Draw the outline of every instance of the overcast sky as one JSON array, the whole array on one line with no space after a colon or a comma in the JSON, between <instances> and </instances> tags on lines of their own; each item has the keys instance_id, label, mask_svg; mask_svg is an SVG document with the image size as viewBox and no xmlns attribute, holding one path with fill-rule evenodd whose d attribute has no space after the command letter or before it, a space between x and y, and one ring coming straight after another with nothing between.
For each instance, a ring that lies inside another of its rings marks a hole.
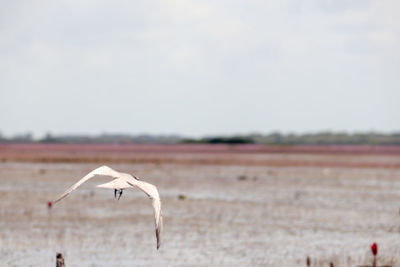
<instances>
[{"instance_id":1,"label":"overcast sky","mask_svg":"<svg viewBox=\"0 0 400 267\"><path fill-rule=\"evenodd\" d=\"M376 131L391 132L400 130L400 1L336 0L235 1L229 0L212 1L0 1L0 130L4 136L31 131L38 137L48 132L56 134L75 133L169 133L197 136L208 134L224 134L279 131L299 133L322 130L345 131Z\"/></svg>"}]
</instances>

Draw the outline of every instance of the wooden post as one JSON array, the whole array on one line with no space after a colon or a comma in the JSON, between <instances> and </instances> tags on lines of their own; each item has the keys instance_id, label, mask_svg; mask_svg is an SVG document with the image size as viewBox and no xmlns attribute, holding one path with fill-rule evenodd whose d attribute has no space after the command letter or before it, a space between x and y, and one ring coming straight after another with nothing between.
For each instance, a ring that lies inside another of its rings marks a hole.
<instances>
[{"instance_id":1,"label":"wooden post","mask_svg":"<svg viewBox=\"0 0 400 267\"><path fill-rule=\"evenodd\" d=\"M56 256L56 267L65 267L64 259L61 253L57 253Z\"/></svg>"}]
</instances>

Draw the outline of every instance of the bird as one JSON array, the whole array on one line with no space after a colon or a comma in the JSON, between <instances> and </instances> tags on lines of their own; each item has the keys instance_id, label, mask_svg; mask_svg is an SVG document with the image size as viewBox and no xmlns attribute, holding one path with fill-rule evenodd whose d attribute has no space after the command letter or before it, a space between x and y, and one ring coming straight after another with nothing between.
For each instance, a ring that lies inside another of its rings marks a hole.
<instances>
[{"instance_id":1,"label":"bird","mask_svg":"<svg viewBox=\"0 0 400 267\"><path fill-rule=\"evenodd\" d=\"M161 234L163 226L163 219L161 211L161 202L157 188L153 185L149 183L140 180L135 176L125 173L119 172L107 166L102 166L95 169L82 178L76 183L69 188L52 203L55 204L67 196L73 191L81 185L90 179L97 176L109 176L115 178L111 181L103 184L97 185L97 187L114 189L114 197L116 198L118 193L118 201L121 197L124 189L127 189L132 187L136 187L143 191L152 201L152 205L154 210L155 228L156 237L157 243L157 250L159 249L161 242Z\"/></svg>"}]
</instances>

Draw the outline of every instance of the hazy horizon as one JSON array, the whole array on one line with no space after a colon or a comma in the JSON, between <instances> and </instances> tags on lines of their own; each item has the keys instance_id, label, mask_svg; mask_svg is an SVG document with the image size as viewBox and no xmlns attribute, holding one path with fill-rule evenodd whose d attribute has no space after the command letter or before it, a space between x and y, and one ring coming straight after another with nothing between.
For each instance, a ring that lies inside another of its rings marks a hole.
<instances>
[{"instance_id":1,"label":"hazy horizon","mask_svg":"<svg viewBox=\"0 0 400 267\"><path fill-rule=\"evenodd\" d=\"M344 131L336 131L332 132L327 130L303 132L284 132L280 131L262 132L234 133L222 134L214 133L216 134L193 135L187 135L176 133L145 133L147 132L139 133L115 132L101 132L92 134L84 133L59 133L47 132L42 135L37 135L30 131L23 132L12 135L6 135L2 133L0 128L0 137L11 140L14 138L30 139L37 141L50 137L55 138L76 138L85 137L94 139L101 137L114 137L116 138L124 136L135 138L148 136L155 139L162 138L170 138L193 139L198 140L216 137L237 137L260 136L269 136L275 134L279 134L283 136L295 135L299 137L306 135L323 135L327 133L337 137L342 134L346 134L347 136L376 134L388 136L399 135L400 131L387 132L369 131L356 131L352 132Z\"/></svg>"},{"instance_id":2,"label":"hazy horizon","mask_svg":"<svg viewBox=\"0 0 400 267\"><path fill-rule=\"evenodd\" d=\"M400 130L400 78L400 21L398 14L400 1L323 1L311 0L299 2L292 0L263 2L233 1L182 2L178 1L121 1L105 2L88 0L59 2L45 1L23 2L15 1L1 2L0 8L0 132L6 136L31 132L37 138L49 132L53 134L87 134L94 135L103 133L154 134L177 134L185 136L195 136L280 132L285 133L300 133L326 131L341 132L395 132Z\"/></svg>"}]
</instances>

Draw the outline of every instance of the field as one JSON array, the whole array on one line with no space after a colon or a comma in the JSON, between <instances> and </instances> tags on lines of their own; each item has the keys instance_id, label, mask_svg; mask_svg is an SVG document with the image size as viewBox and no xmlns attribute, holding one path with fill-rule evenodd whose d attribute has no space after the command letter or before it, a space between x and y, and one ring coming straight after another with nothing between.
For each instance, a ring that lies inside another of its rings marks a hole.
<instances>
[{"instance_id":1,"label":"field","mask_svg":"<svg viewBox=\"0 0 400 267\"><path fill-rule=\"evenodd\" d=\"M0 145L0 266L54 266L56 252L63 252L67 266L306 266L306 257L310 256L313 266L352 266L372 263L372 257L369 247L374 241L378 243L378 265L400 266L400 147L303 146L291 147L271 147L255 145L230 146L220 145L171 145L167 146L133 145ZM157 252L151 202L140 190L126 190L119 201L115 200L112 190L96 189L95 185L105 182L108 178L94 178L49 210L47 201L54 199L72 184L93 169L104 164L121 171L134 174L158 187L163 202L164 228L161 247Z\"/></svg>"}]
</instances>

